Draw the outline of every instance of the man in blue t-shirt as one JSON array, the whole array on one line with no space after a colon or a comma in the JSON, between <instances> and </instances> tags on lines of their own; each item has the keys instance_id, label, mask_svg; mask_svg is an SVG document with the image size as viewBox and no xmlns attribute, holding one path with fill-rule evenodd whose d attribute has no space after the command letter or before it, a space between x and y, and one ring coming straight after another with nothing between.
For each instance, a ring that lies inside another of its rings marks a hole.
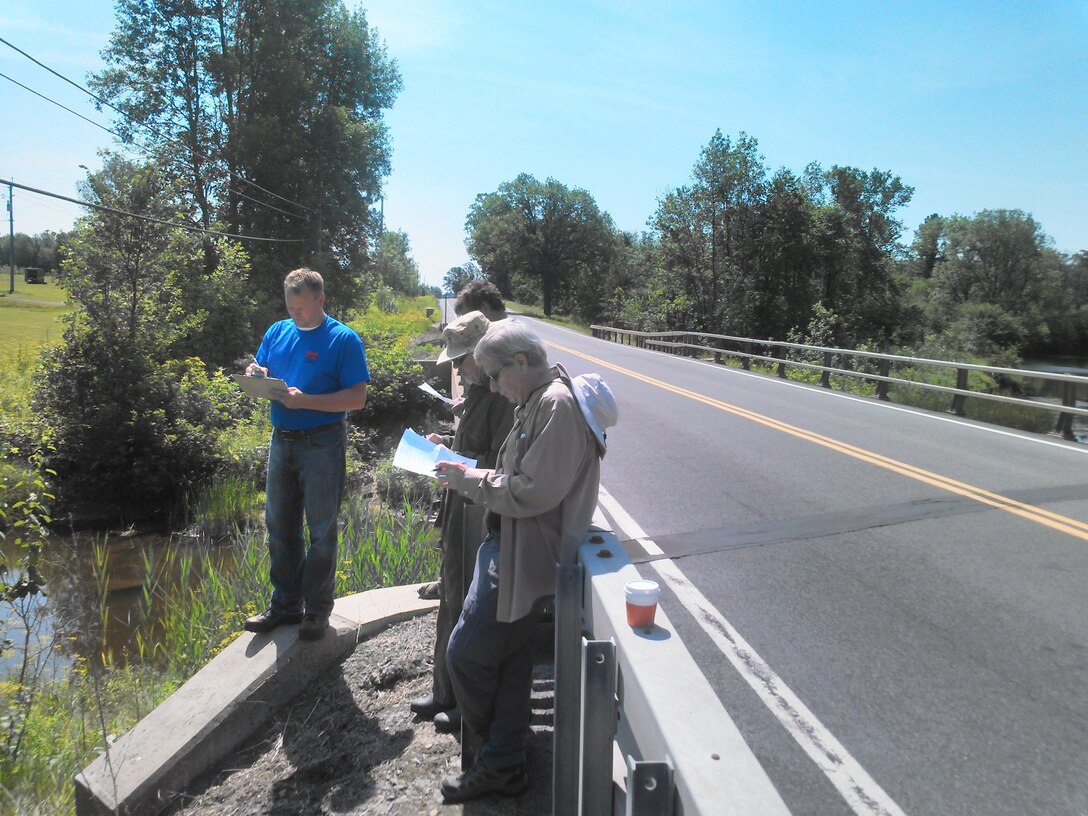
<instances>
[{"instance_id":1,"label":"man in blue t-shirt","mask_svg":"<svg viewBox=\"0 0 1088 816\"><path fill-rule=\"evenodd\" d=\"M243 627L250 632L267 632L282 624L299 623L299 638L313 640L324 637L333 605L339 511L344 487L346 464L346 412L364 408L370 378L363 346L357 332L324 313L325 299L322 275L304 267L288 274L283 284L289 318L275 323L267 331L247 375L280 377L288 384L287 395L273 400L271 408L272 434L269 450L266 492L266 522L270 555L270 578L273 590L268 610L247 619ZM306 549L303 522L304 517L310 533L310 547Z\"/></svg>"}]
</instances>

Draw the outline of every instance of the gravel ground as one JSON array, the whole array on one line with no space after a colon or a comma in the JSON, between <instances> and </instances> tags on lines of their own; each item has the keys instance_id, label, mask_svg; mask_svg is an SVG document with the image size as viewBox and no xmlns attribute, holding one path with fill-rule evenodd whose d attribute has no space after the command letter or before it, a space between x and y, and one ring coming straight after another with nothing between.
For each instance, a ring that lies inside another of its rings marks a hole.
<instances>
[{"instance_id":1,"label":"gravel ground","mask_svg":"<svg viewBox=\"0 0 1088 816\"><path fill-rule=\"evenodd\" d=\"M444 805L438 788L443 776L460 770L459 738L436 733L431 722L420 722L409 712L408 701L429 692L436 614L431 615L398 624L358 645L354 653L276 715L272 723L256 735L248 746L227 759L221 768L196 781L173 814L188 816L315 816L319 814L377 814L401 816L431 816L462 813L477 816L533 816L551 813L552 665L538 665L534 671L532 735L527 764L532 783L528 792L515 800L492 796L462 805Z\"/></svg>"}]
</instances>

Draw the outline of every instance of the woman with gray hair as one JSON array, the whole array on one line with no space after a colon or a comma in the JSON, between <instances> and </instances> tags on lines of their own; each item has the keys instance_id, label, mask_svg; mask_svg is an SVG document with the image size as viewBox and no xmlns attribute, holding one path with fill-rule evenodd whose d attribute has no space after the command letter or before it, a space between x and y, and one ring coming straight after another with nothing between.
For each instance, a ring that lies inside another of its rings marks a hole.
<instances>
[{"instance_id":1,"label":"woman with gray hair","mask_svg":"<svg viewBox=\"0 0 1088 816\"><path fill-rule=\"evenodd\" d=\"M463 802L491 793L517 797L530 783L524 769L526 735L529 728L533 637L541 601L554 593L556 564L574 564L578 547L590 524L598 496L601 450L560 367L549 365L544 344L523 322L508 320L492 324L474 349L475 360L489 380L491 388L516 406L514 424L500 451L495 469L467 468L460 463L440 462L436 470L442 485L487 508L488 535L479 548L472 584L447 648L447 661L464 724L483 742L472 768L443 780L442 792L446 802Z\"/></svg>"},{"instance_id":2,"label":"woman with gray hair","mask_svg":"<svg viewBox=\"0 0 1088 816\"><path fill-rule=\"evenodd\" d=\"M447 344L437 359L439 363L450 361L458 374L466 395L460 420L452 437L428 434L427 439L433 443L446 445L456 452L476 460L480 467L494 467L501 447L513 423L513 406L489 388L489 381L474 357L475 349L491 323L480 311L471 311L446 326L443 333ZM438 612L431 693L410 702L411 711L424 719L432 719L437 731L449 733L460 730L461 718L446 661L446 650L451 632L459 618L467 588L467 575L464 567L466 546L474 553L480 539L473 534L467 541L464 533L466 508L471 502L455 492L446 490L443 495L440 513L442 557Z\"/></svg>"}]
</instances>

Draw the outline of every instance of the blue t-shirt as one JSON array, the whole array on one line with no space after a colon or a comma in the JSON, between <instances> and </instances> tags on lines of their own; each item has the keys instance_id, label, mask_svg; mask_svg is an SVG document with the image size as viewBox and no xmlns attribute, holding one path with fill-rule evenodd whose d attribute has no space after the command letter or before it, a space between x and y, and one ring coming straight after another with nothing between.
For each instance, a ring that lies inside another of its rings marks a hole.
<instances>
[{"instance_id":1,"label":"blue t-shirt","mask_svg":"<svg viewBox=\"0 0 1088 816\"><path fill-rule=\"evenodd\" d=\"M322 325L308 331L300 330L290 318L274 323L266 332L256 356L257 363L267 368L270 376L277 377L306 394L325 394L340 391L370 380L363 344L356 331L327 315ZM308 409L289 409L274 399L271 406L271 421L275 427L288 430L301 430L331 423L343 418L346 412L327 412Z\"/></svg>"}]
</instances>

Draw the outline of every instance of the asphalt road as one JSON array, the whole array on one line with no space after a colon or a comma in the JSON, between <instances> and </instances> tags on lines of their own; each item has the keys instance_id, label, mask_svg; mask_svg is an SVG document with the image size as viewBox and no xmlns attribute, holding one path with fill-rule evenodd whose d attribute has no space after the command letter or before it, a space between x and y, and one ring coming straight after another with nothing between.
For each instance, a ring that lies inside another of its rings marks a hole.
<instances>
[{"instance_id":1,"label":"asphalt road","mask_svg":"<svg viewBox=\"0 0 1088 816\"><path fill-rule=\"evenodd\" d=\"M598 340L536 322L553 358L574 374L599 371L615 392L622 412L602 468L602 501L620 538L627 538L644 574L662 583L667 614L794 814L1007 814L1088 815L1088 446L1006 430Z\"/></svg>"}]
</instances>

